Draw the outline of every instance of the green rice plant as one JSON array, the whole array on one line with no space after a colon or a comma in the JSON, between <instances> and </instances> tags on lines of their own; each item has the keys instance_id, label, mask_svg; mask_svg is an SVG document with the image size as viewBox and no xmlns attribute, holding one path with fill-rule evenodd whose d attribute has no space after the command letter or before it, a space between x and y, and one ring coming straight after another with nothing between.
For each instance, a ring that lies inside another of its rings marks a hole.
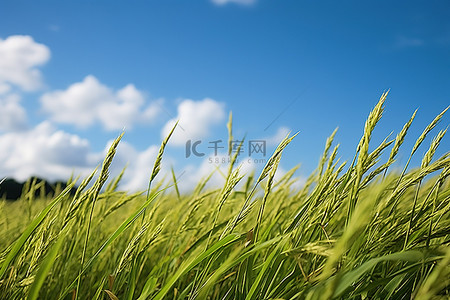
<instances>
[{"instance_id":1,"label":"green rice plant","mask_svg":"<svg viewBox=\"0 0 450 300\"><path fill-rule=\"evenodd\" d=\"M126 168L115 178L109 179L109 168L122 135L114 141L100 169L81 181L74 195L69 193L79 178L70 178L68 187L52 198L34 196L43 184L30 180L24 189L22 198L15 202L0 201L0 299L301 299L447 299L450 295L449 269L450 251L450 152L435 158L438 146L442 147L446 129L439 130L422 158L420 166L411 167L411 158L442 118L447 108L427 126L416 141L405 165L397 171L395 163L416 115L416 110L394 139L389 136L374 146L372 137L377 125L382 119L387 93L383 93L368 118L351 162L340 162L339 144L335 144L337 128L327 140L316 170L296 189L296 166L275 182L275 176L282 154L295 136L287 136L276 149L259 175L242 173L233 147L232 114L227 122L230 163L223 173L224 183L220 186L207 187L213 172L201 180L191 192L182 193L177 185L183 178L176 178L174 170L163 170L162 160L165 148L173 131L163 140L153 168L149 173L148 190L132 193L120 190L120 182ZM160 173L172 174L164 179L157 178Z\"/></svg>"}]
</instances>

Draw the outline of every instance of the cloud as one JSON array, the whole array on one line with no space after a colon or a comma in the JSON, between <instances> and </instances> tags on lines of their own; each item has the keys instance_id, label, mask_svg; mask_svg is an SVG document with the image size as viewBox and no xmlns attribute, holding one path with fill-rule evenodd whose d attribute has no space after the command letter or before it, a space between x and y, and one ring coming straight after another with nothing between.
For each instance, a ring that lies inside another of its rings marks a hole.
<instances>
[{"instance_id":1,"label":"cloud","mask_svg":"<svg viewBox=\"0 0 450 300\"><path fill-rule=\"evenodd\" d=\"M9 85L5 83L0 82L0 95L8 93L11 89L10 85Z\"/></svg>"},{"instance_id":2,"label":"cloud","mask_svg":"<svg viewBox=\"0 0 450 300\"><path fill-rule=\"evenodd\" d=\"M228 170L229 156L225 153L218 152L216 156L214 150L208 151L201 147L200 152L204 152L205 156L198 161L198 164L190 164L184 167L181 172L179 169L177 175L183 174L179 179L179 187L181 191L186 192L192 191L199 182L207 177L212 173L213 174L205 187L209 188L220 188L224 182L224 176ZM280 127L274 135L267 137L263 139L268 147L266 155L260 154L249 154L247 148L239 155L237 165L240 165L240 174L247 176L253 172L260 172L270 157L271 153L268 149L278 146L279 142L291 131L286 127ZM279 166L274 180L278 180L287 172ZM244 178L237 188L241 188L246 179ZM245 148L249 143L245 142L244 145ZM299 184L303 184L302 179Z\"/></svg>"},{"instance_id":3,"label":"cloud","mask_svg":"<svg viewBox=\"0 0 450 300\"><path fill-rule=\"evenodd\" d=\"M30 129L13 133L0 134L0 177L8 176L23 181L32 176L38 176L51 181L58 180L66 180L72 175L86 177L103 161L113 140L107 142L103 150L98 152L92 151L88 140L58 129L47 120ZM121 140L111 166L111 177L117 176L126 165L127 168L120 184L119 189L131 192L146 190L156 157L159 150L159 145L150 145L145 149L139 150L125 140ZM205 188L220 188L224 182L224 176L228 170L228 155L219 152L217 156L210 156L203 159L197 164L191 164L177 169L177 173L179 187L182 192L190 192L202 180L214 172ZM247 175L254 171L258 174L266 162L254 160L251 156L239 158L240 174ZM175 159L165 154L162 162L161 171L156 180L171 180L170 166L176 164ZM285 172L280 166L276 176L277 181ZM245 177L236 189L241 189L246 181ZM212 159L217 158L225 163L215 163Z\"/></svg>"},{"instance_id":4,"label":"cloud","mask_svg":"<svg viewBox=\"0 0 450 300\"><path fill-rule=\"evenodd\" d=\"M184 145L188 139L197 140L207 137L210 133L210 129L214 125L220 124L224 120L225 116L224 104L209 98L199 101L195 101L188 99L182 101L178 106L178 112L177 117L168 121L163 128L161 134L163 139L167 136L177 120L179 120L179 126L174 132L169 143L173 145Z\"/></svg>"},{"instance_id":5,"label":"cloud","mask_svg":"<svg viewBox=\"0 0 450 300\"><path fill-rule=\"evenodd\" d=\"M87 175L95 164L90 160L89 146L89 142L76 135L71 134L58 130L46 120L30 130L19 132L0 135L0 176L10 176L19 180L25 180L33 175L42 176L50 180L61 179L67 179L74 171L80 174Z\"/></svg>"},{"instance_id":6,"label":"cloud","mask_svg":"<svg viewBox=\"0 0 450 300\"><path fill-rule=\"evenodd\" d=\"M293 190L298 191L302 188L303 188L306 182L307 178L303 176L299 175L295 175L295 172L293 176L290 180L290 188ZM282 179L283 177L288 171L283 168L280 166L278 166L277 170L274 177L274 182L276 183Z\"/></svg>"},{"instance_id":7,"label":"cloud","mask_svg":"<svg viewBox=\"0 0 450 300\"><path fill-rule=\"evenodd\" d=\"M212 174L212 175L206 185L206 188L221 188L225 181L225 177L228 171L229 166L228 161L229 158L227 154L219 152L217 156L210 156L203 159L197 164L190 164L184 167L178 176L178 183L180 191L185 192L190 192L202 181ZM249 163L247 159L243 159L236 165L240 165L240 175L248 175L258 166L255 164ZM215 163L216 159L219 163Z\"/></svg>"},{"instance_id":8,"label":"cloud","mask_svg":"<svg viewBox=\"0 0 450 300\"><path fill-rule=\"evenodd\" d=\"M11 94L2 96L0 93L0 131L17 131L24 130L27 126L27 115L25 110L20 104L20 99L19 95L15 94Z\"/></svg>"},{"instance_id":9,"label":"cloud","mask_svg":"<svg viewBox=\"0 0 450 300\"><path fill-rule=\"evenodd\" d=\"M190 164L184 167L181 172L178 170L178 184L180 191L185 193L190 192L202 181L212 174L205 187L208 188L222 188L225 181L225 177L228 171L229 166L228 161L228 155L224 153L220 153L216 156L212 156L202 159L199 164ZM250 174L254 172L257 179L270 156L266 156L264 160L246 156L248 157L239 157L236 165L240 169L239 174L245 177L236 185L236 190L242 190ZM304 177L295 175L291 180L291 188L294 190L298 190L303 187L306 181ZM280 165L279 165L275 174L274 181L276 183L288 172ZM215 163L215 157L220 162L224 161L226 163Z\"/></svg>"},{"instance_id":10,"label":"cloud","mask_svg":"<svg viewBox=\"0 0 450 300\"><path fill-rule=\"evenodd\" d=\"M31 91L39 89L42 85L42 76L37 67L46 63L50 58L50 51L47 46L35 42L32 37L16 35L4 39L0 39L0 93L6 89L9 89L10 84L15 85L26 91Z\"/></svg>"},{"instance_id":11,"label":"cloud","mask_svg":"<svg viewBox=\"0 0 450 300\"><path fill-rule=\"evenodd\" d=\"M150 176L160 147L156 145L151 145L142 151L138 151L135 147L126 141L122 140L119 145L111 167L111 172L112 176L117 176L126 166L126 170L120 184L120 189L130 191L143 191L147 189ZM161 174L159 174L156 181L161 179L165 175L164 171L169 170L169 166L172 161L169 156L165 155L162 162ZM98 160L102 160L106 155L113 141L114 140L107 141L107 143L102 153L97 154L98 156Z\"/></svg>"},{"instance_id":12,"label":"cloud","mask_svg":"<svg viewBox=\"0 0 450 300\"><path fill-rule=\"evenodd\" d=\"M58 180L67 180L72 174L83 178L89 175L104 159L112 141L108 141L102 151L98 152L92 151L88 140L76 135L59 130L47 120L30 129L14 133L8 133L0 135L0 178L7 176L24 182L31 176L37 176L51 181ZM152 145L140 152L123 139L119 145L111 167L111 177L117 176L126 165L127 168L119 188L125 190L133 192L146 190L152 169L160 146ZM158 180L162 178L165 172L173 162L170 157L164 156L162 167L163 172L158 176Z\"/></svg>"},{"instance_id":13,"label":"cloud","mask_svg":"<svg viewBox=\"0 0 450 300\"><path fill-rule=\"evenodd\" d=\"M130 84L117 91L106 86L93 76L89 74L82 82L74 83L65 90L59 90L46 93L40 99L43 110L50 115L51 120L58 123L72 124L81 128L85 128L99 122L105 129L110 130L123 129L125 126L128 130L136 123L149 123L153 121L160 111L160 106L156 101L145 107L144 106L146 101L143 93L137 89L134 85Z\"/></svg>"},{"instance_id":14,"label":"cloud","mask_svg":"<svg viewBox=\"0 0 450 300\"><path fill-rule=\"evenodd\" d=\"M225 5L231 3L233 3L243 5L251 5L257 2L255 1L257 0L211 0L214 4L219 5Z\"/></svg>"},{"instance_id":15,"label":"cloud","mask_svg":"<svg viewBox=\"0 0 450 300\"><path fill-rule=\"evenodd\" d=\"M270 136L263 139L266 141L267 146L278 146L279 144L291 131L289 128L285 127L279 127L276 133L272 136Z\"/></svg>"}]
</instances>

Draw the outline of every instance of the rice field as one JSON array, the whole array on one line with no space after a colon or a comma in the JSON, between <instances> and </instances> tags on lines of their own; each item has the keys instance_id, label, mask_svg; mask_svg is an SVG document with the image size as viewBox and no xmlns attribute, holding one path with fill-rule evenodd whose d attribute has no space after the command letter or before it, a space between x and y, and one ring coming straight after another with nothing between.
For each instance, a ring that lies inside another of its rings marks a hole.
<instances>
[{"instance_id":1,"label":"rice field","mask_svg":"<svg viewBox=\"0 0 450 300\"><path fill-rule=\"evenodd\" d=\"M180 194L175 175L169 184L157 180L166 145L173 130L162 143L145 192L131 194L118 189L122 174L115 178L109 178L109 169L122 136L118 137L112 145L102 165L87 178L71 178L67 188L51 199L34 199L36 185L30 184L20 200L14 202L0 201L0 299L424 299L448 299L450 295L450 152L438 157L434 155L447 130L432 132L445 112L438 115L423 131L411 150L402 147L416 112L394 138L388 137L378 145L371 145L372 133L382 116L387 93L384 93L368 116L363 133L352 160L340 163L334 132L327 140L318 166L299 190L295 188L295 168L275 182L274 177L283 152L296 135L287 136L277 147L260 174L242 174L236 162L238 152L232 156L223 186L212 189L206 187L207 177L188 194ZM413 168L408 165L428 135L435 135L418 166ZM401 172L392 167L400 151L410 156ZM231 117L228 124L229 140L233 140ZM68 193L73 186L77 187L75 195Z\"/></svg>"}]
</instances>

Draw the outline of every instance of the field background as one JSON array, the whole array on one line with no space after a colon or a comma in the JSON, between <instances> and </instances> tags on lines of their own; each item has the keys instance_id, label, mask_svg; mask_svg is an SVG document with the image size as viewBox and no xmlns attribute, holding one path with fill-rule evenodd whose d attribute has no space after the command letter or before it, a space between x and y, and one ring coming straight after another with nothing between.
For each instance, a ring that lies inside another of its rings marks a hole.
<instances>
[{"instance_id":1,"label":"field background","mask_svg":"<svg viewBox=\"0 0 450 300\"><path fill-rule=\"evenodd\" d=\"M0 295L5 299L342 299L448 299L450 291L450 191L448 177L450 173L450 153L433 157L447 130L431 133L446 111L438 115L423 131L410 150L401 148L415 115L406 124L401 131L377 145L370 144L372 133L384 111L385 93L369 115L353 160L340 163L334 133L327 139L322 157L317 168L300 188L296 189L295 168L278 180L273 179L284 151L296 134L287 135L275 150L260 174L242 174L230 149L231 162L222 187L204 188L209 178L205 178L189 193L180 193L174 176L157 181L166 144L173 133L173 129L162 143L150 178L147 192L127 193L117 189L122 174L115 179L107 176L122 135L113 142L102 165L86 179L70 179L68 188L52 199L34 199L34 190L40 187L30 182L21 199L15 202L0 201ZM417 156L417 150L429 133L434 136L418 167L409 169L408 162L401 171L390 169L400 150ZM233 140L231 116L228 125L229 141ZM67 192L76 183L78 188L74 196Z\"/></svg>"}]
</instances>

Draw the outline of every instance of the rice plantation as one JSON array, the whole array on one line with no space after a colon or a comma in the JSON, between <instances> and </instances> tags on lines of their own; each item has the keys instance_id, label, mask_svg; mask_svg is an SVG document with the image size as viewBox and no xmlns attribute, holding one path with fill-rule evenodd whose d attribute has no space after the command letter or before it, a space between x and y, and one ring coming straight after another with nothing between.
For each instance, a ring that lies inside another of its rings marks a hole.
<instances>
[{"instance_id":1,"label":"rice plantation","mask_svg":"<svg viewBox=\"0 0 450 300\"><path fill-rule=\"evenodd\" d=\"M371 299L448 299L450 295L450 152L435 158L435 152L447 130L432 131L446 111L440 114L425 128L419 137L410 137L407 132L415 118L415 112L395 137L388 137L378 145L371 144L372 133L382 117L386 92L370 113L365 123L363 133L352 160L345 162L339 160L338 145L334 138L336 131L328 138L317 168L300 189L296 189L295 168L278 180L273 179L283 153L296 134L288 135L277 147L260 174L241 174L236 155L229 149L230 160L223 187L207 188L208 177L203 179L190 193L180 194L174 172L170 182L159 180L164 151L174 129L162 143L153 170L149 170L149 183L147 192L129 193L118 188L123 173L115 178L109 178L109 169L122 136L114 141L102 165L87 178L71 178L66 188L54 197L36 197L37 184L30 183L16 202L0 201L0 299ZM399 152L409 156L407 163L399 170L393 167ZM424 153L419 166L410 166L411 158L419 155L418 147ZM416 140L413 149L401 147L406 139ZM229 142L234 140L231 117L228 123ZM434 136L430 145L422 145L429 134ZM76 186L75 195L69 192Z\"/></svg>"}]
</instances>

